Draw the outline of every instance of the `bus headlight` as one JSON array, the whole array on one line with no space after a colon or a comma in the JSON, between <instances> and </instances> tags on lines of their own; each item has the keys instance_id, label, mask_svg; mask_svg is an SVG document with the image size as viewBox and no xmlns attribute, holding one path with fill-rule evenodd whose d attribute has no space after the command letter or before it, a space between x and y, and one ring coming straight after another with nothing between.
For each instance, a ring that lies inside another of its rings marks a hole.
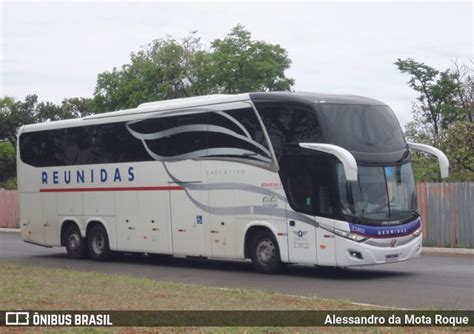
<instances>
[{"instance_id":1,"label":"bus headlight","mask_svg":"<svg viewBox=\"0 0 474 334\"><path fill-rule=\"evenodd\" d=\"M336 229L334 229L333 232L337 235L353 241L360 242L367 240L368 238L364 236L357 234L349 232Z\"/></svg>"},{"instance_id":2,"label":"bus headlight","mask_svg":"<svg viewBox=\"0 0 474 334\"><path fill-rule=\"evenodd\" d=\"M422 228L421 226L411 234L414 236L419 236L422 232Z\"/></svg>"}]
</instances>

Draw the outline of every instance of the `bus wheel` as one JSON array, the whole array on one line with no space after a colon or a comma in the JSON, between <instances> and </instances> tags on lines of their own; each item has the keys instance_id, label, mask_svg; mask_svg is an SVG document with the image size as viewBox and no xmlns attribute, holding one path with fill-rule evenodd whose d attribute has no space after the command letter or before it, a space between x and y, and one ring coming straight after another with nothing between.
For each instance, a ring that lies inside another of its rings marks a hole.
<instances>
[{"instance_id":1,"label":"bus wheel","mask_svg":"<svg viewBox=\"0 0 474 334\"><path fill-rule=\"evenodd\" d=\"M283 268L283 264L281 261L278 244L274 237L272 233L268 231L260 231L255 234L253 240L253 244L251 258L256 271L260 273L271 274L280 272Z\"/></svg>"},{"instance_id":2,"label":"bus wheel","mask_svg":"<svg viewBox=\"0 0 474 334\"><path fill-rule=\"evenodd\" d=\"M87 247L85 239L82 238L79 229L76 225L70 225L65 231L63 236L65 241L66 250L69 257L75 259L81 259L86 257L87 253Z\"/></svg>"},{"instance_id":3,"label":"bus wheel","mask_svg":"<svg viewBox=\"0 0 474 334\"><path fill-rule=\"evenodd\" d=\"M87 236L89 256L96 261L105 261L109 260L111 256L111 252L109 246L108 236L105 228L101 225L94 225L91 229Z\"/></svg>"}]
</instances>

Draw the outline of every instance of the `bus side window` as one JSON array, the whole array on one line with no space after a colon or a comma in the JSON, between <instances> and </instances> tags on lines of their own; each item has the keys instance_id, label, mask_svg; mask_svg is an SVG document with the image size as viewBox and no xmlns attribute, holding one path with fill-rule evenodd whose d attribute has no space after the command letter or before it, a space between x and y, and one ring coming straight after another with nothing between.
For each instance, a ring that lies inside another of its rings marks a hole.
<instances>
[{"instance_id":1,"label":"bus side window","mask_svg":"<svg viewBox=\"0 0 474 334\"><path fill-rule=\"evenodd\" d=\"M295 209L300 210L304 212L313 212L313 197L311 184L312 184L310 175L306 175L288 175L288 187L291 200Z\"/></svg>"},{"instance_id":2,"label":"bus side window","mask_svg":"<svg viewBox=\"0 0 474 334\"><path fill-rule=\"evenodd\" d=\"M223 152L219 149L226 148L231 152L234 148L241 151L246 151L250 152L246 156L242 153L234 153L233 156L237 156L241 159L253 159L259 156L269 159L271 158L267 143L263 134L263 130L253 109L251 108L245 108L241 109L225 110L219 112L210 114L209 120L210 130L208 133L208 146L210 154L215 156L214 152ZM216 155L226 155L221 153L217 153Z\"/></svg>"},{"instance_id":3,"label":"bus side window","mask_svg":"<svg viewBox=\"0 0 474 334\"><path fill-rule=\"evenodd\" d=\"M331 216L333 212L330 195L330 186L328 181L329 175L327 174L305 174L301 175L289 175L287 180L288 188L291 199L290 199L295 209L310 214L325 216Z\"/></svg>"},{"instance_id":4,"label":"bus side window","mask_svg":"<svg viewBox=\"0 0 474 334\"><path fill-rule=\"evenodd\" d=\"M329 185L327 184L315 184L315 204L316 214L325 216L329 216L333 214L333 211L330 198L330 192Z\"/></svg>"},{"instance_id":5,"label":"bus side window","mask_svg":"<svg viewBox=\"0 0 474 334\"><path fill-rule=\"evenodd\" d=\"M190 126L188 131L170 135L162 140L156 140L159 142L163 142L165 147L165 155L170 157L177 156L198 151L207 150L207 133L208 113L199 113L195 114L183 115L168 117L166 119L168 132L169 130L172 134L174 130L184 126Z\"/></svg>"},{"instance_id":6,"label":"bus side window","mask_svg":"<svg viewBox=\"0 0 474 334\"><path fill-rule=\"evenodd\" d=\"M297 144L303 142L321 142L322 136L316 112L306 105L295 103L284 103L262 102L257 102L256 107L270 138L272 144L276 155L280 158L284 154L285 148L288 144Z\"/></svg>"},{"instance_id":7,"label":"bus side window","mask_svg":"<svg viewBox=\"0 0 474 334\"><path fill-rule=\"evenodd\" d=\"M193 157L193 153L207 151L207 125L208 113L196 113L173 116L148 118L129 125L132 130L141 135L147 134L156 135L155 139L145 139L146 146L156 155L170 158L177 157L186 158L182 156Z\"/></svg>"},{"instance_id":8,"label":"bus side window","mask_svg":"<svg viewBox=\"0 0 474 334\"><path fill-rule=\"evenodd\" d=\"M289 202L290 206L296 211L312 215L332 217L334 212L333 205L332 175L327 157L320 155L284 155L282 158L281 169L280 173Z\"/></svg>"},{"instance_id":9,"label":"bus side window","mask_svg":"<svg viewBox=\"0 0 474 334\"><path fill-rule=\"evenodd\" d=\"M249 108L239 109L223 111L228 115L233 118L238 122L245 128L252 139L260 144L266 148L268 148L262 129L255 113L253 109Z\"/></svg>"}]
</instances>

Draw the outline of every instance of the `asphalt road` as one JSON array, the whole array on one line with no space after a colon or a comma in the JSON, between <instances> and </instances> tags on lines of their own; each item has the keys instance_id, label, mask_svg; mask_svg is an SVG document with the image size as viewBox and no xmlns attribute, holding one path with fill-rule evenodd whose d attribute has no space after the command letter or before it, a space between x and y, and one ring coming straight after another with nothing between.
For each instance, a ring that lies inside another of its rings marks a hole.
<instances>
[{"instance_id":1,"label":"asphalt road","mask_svg":"<svg viewBox=\"0 0 474 334\"><path fill-rule=\"evenodd\" d=\"M276 275L262 275L254 272L251 263L241 261L193 260L181 258L162 260L133 256L121 256L112 262L100 263L89 260L74 260L67 258L64 248L45 248L24 243L18 233L0 233L0 261L84 271L93 271L114 274L138 276L159 280L228 288L253 288L270 290L281 293L304 296L348 300L354 302L406 308L453 309L474 309L474 256L423 256L415 260L406 262L344 270L340 269L290 266L284 274Z\"/></svg>"}]
</instances>

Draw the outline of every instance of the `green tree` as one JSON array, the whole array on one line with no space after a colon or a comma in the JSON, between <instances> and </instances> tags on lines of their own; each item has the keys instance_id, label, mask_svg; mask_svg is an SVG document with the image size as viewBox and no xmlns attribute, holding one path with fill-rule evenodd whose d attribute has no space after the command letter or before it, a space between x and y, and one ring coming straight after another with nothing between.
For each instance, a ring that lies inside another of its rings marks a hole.
<instances>
[{"instance_id":1,"label":"green tree","mask_svg":"<svg viewBox=\"0 0 474 334\"><path fill-rule=\"evenodd\" d=\"M450 173L450 180L457 181L474 181L474 122L467 120L465 121L458 121L451 124L447 133L445 140L446 153L451 164Z\"/></svg>"},{"instance_id":2,"label":"green tree","mask_svg":"<svg viewBox=\"0 0 474 334\"><path fill-rule=\"evenodd\" d=\"M15 146L17 132L18 128L26 124L36 123L38 98L35 94L26 96L25 101L14 101L14 99L10 97L3 97L0 101L0 140L8 140Z\"/></svg>"},{"instance_id":3,"label":"green tree","mask_svg":"<svg viewBox=\"0 0 474 334\"><path fill-rule=\"evenodd\" d=\"M413 111L415 115L415 126L419 126L423 124L422 128L427 134L432 136L435 143L439 138L441 132L446 129L448 125L457 120L462 119L462 108L458 105L456 101L459 85L456 79L456 74L449 69L443 72L441 72L427 65L409 58L405 60L398 59L395 64L402 73L410 74L411 78L408 82L409 86L419 93L418 102L414 107Z\"/></svg>"},{"instance_id":4,"label":"green tree","mask_svg":"<svg viewBox=\"0 0 474 334\"><path fill-rule=\"evenodd\" d=\"M112 71L99 74L94 94L94 101L97 107L97 111L102 112L135 107L139 104L148 101L170 99L197 95L192 86L196 80L195 67L197 54L201 52L200 40L192 33L180 42L171 37L155 40L144 49L131 54L131 63L123 65L121 69L114 68Z\"/></svg>"},{"instance_id":5,"label":"green tree","mask_svg":"<svg viewBox=\"0 0 474 334\"><path fill-rule=\"evenodd\" d=\"M0 98L0 141L7 139L8 139L9 127L9 118L10 112L12 107L15 102L13 97L5 96Z\"/></svg>"},{"instance_id":6,"label":"green tree","mask_svg":"<svg viewBox=\"0 0 474 334\"><path fill-rule=\"evenodd\" d=\"M217 39L212 42L211 62L210 73L218 90L224 93L238 93L254 91L264 91L289 90L294 83L293 79L286 78L285 71L291 66L291 61L288 57L286 50L279 45L274 45L261 41L255 41L251 39L251 34L241 25L237 25L223 40Z\"/></svg>"},{"instance_id":7,"label":"green tree","mask_svg":"<svg viewBox=\"0 0 474 334\"><path fill-rule=\"evenodd\" d=\"M11 109L15 102L12 97L5 96L5 97L0 98L0 188L16 188L16 155L15 146L7 140L10 132L9 129L9 114Z\"/></svg>"},{"instance_id":8,"label":"green tree","mask_svg":"<svg viewBox=\"0 0 474 334\"><path fill-rule=\"evenodd\" d=\"M455 63L454 69L448 69L444 71L439 71L423 63L417 62L412 59L398 60L395 64L401 72L410 75L409 86L420 94L412 108L413 120L406 125L405 132L407 140L437 146L446 153L450 162L450 176L449 180L456 181L472 180L474 169L473 163L474 147L474 135L472 119L473 98L473 82L467 66L459 66ZM412 157L414 162L416 176L419 181L439 181L437 164L433 158L422 153L413 152Z\"/></svg>"},{"instance_id":9,"label":"green tree","mask_svg":"<svg viewBox=\"0 0 474 334\"><path fill-rule=\"evenodd\" d=\"M204 49L195 31L181 41L170 37L155 40L144 49L131 54L131 62L122 66L120 70L116 68L98 75L94 96L94 102L98 111L102 112L135 107L144 102L218 93L237 93L253 91L289 90L295 81L284 76L291 63L286 51L278 45L252 40L251 35L243 26L237 25L223 40L217 39L212 42L209 50Z\"/></svg>"},{"instance_id":10,"label":"green tree","mask_svg":"<svg viewBox=\"0 0 474 334\"><path fill-rule=\"evenodd\" d=\"M83 117L92 114L95 109L92 99L88 98L74 98L64 98L59 106L51 102L42 102L38 103L36 110L36 122L40 122L53 121Z\"/></svg>"},{"instance_id":11,"label":"green tree","mask_svg":"<svg viewBox=\"0 0 474 334\"><path fill-rule=\"evenodd\" d=\"M474 108L474 79L472 75L472 68L471 68L465 64L459 65L457 61L454 61L454 79L457 85L456 94L458 103L464 111L465 115L465 119L470 122L473 122ZM474 65L474 59L471 59L471 65Z\"/></svg>"},{"instance_id":12,"label":"green tree","mask_svg":"<svg viewBox=\"0 0 474 334\"><path fill-rule=\"evenodd\" d=\"M16 157L15 148L11 142L7 141L0 141L0 188L4 187L6 183L11 183L6 181L8 181L15 177L16 173Z\"/></svg>"}]
</instances>

